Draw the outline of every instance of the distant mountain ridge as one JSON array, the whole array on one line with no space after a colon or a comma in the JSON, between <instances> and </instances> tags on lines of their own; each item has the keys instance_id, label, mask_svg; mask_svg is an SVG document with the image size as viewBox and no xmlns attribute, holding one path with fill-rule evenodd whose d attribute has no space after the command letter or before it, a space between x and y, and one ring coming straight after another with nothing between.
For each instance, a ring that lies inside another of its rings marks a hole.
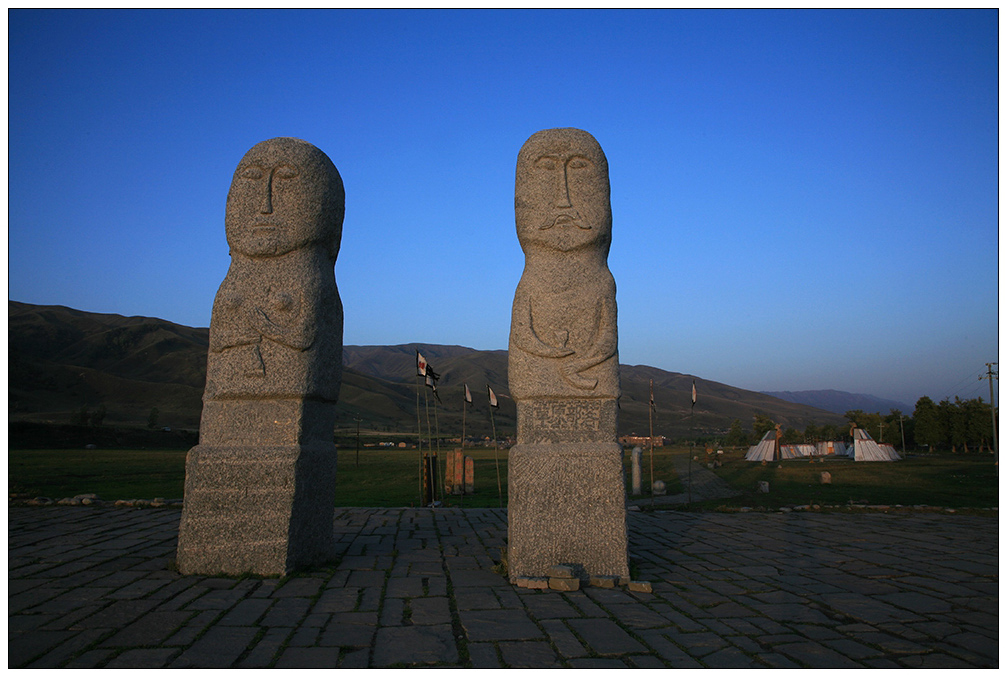
<instances>
[{"instance_id":1,"label":"distant mountain ridge","mask_svg":"<svg viewBox=\"0 0 1005 677\"><path fill-rule=\"evenodd\" d=\"M905 414L910 414L914 409L914 405L867 395L834 390L809 390L807 391L762 391L764 394L790 402L806 405L840 414L853 410L861 410L868 413L875 413L888 414L891 410L896 409Z\"/></svg>"},{"instance_id":2,"label":"distant mountain ridge","mask_svg":"<svg viewBox=\"0 0 1005 677\"><path fill-rule=\"evenodd\" d=\"M154 318L89 313L60 306L41 306L9 301L9 419L66 422L82 407L107 409L106 423L146 424L151 408L159 409L159 425L180 428L197 428L201 412L208 346L208 329L189 327ZM391 433L413 434L419 421L452 436L460 433L464 421L468 435L490 435L486 384L499 395L500 408L493 412L499 436L515 435L515 405L508 396L507 351L481 351L461 346L406 344L393 346L344 346L343 382L338 410L339 427L355 430L355 418L362 419L361 428ZM842 415L684 374L649 367L622 364L621 369L622 395L620 402L619 434L649 434L649 379L654 383L656 410L654 432L671 437L724 432L736 418L749 431L755 414L764 414L786 427L804 428L807 424L844 423ZM437 391L441 401L434 406L431 393L415 381L415 351L419 349L441 376ZM697 384L698 400L692 416L690 398L692 379ZM472 390L474 403L463 408L463 384Z\"/></svg>"}]
</instances>

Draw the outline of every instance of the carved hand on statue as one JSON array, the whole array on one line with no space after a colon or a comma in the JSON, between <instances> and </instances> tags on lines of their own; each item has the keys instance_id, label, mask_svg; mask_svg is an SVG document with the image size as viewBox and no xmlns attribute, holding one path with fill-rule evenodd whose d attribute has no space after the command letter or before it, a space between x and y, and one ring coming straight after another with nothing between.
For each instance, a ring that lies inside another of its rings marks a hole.
<instances>
[{"instance_id":1,"label":"carved hand on statue","mask_svg":"<svg viewBox=\"0 0 1005 677\"><path fill-rule=\"evenodd\" d=\"M579 389L586 390L594 390L598 384L598 379L586 377L579 373L589 367L590 365L579 367L581 363L571 362L562 367L560 370L564 379L571 385Z\"/></svg>"},{"instance_id":2,"label":"carved hand on statue","mask_svg":"<svg viewBox=\"0 0 1005 677\"><path fill-rule=\"evenodd\" d=\"M559 347L543 342L532 329L529 332L529 338L522 347L529 352L540 357L553 358L564 358L575 354L575 351L565 346Z\"/></svg>"},{"instance_id":3,"label":"carved hand on statue","mask_svg":"<svg viewBox=\"0 0 1005 677\"><path fill-rule=\"evenodd\" d=\"M248 326L244 326L229 328L223 328L216 326L210 333L210 343L209 348L211 352L218 353L226 349L242 346L260 343L261 339L261 334Z\"/></svg>"},{"instance_id":4,"label":"carved hand on statue","mask_svg":"<svg viewBox=\"0 0 1005 677\"><path fill-rule=\"evenodd\" d=\"M262 308L256 307L253 313L253 325L264 337L293 349L300 351L307 350L314 342L316 331L315 323L308 319L297 322L290 326L285 326L275 323Z\"/></svg>"}]
</instances>

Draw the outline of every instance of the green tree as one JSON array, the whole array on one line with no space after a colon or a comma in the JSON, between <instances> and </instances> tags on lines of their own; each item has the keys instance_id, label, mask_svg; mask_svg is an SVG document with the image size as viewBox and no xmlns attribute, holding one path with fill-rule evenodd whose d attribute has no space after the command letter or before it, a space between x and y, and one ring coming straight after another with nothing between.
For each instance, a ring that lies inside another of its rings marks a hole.
<instances>
[{"instance_id":1,"label":"green tree","mask_svg":"<svg viewBox=\"0 0 1005 677\"><path fill-rule=\"evenodd\" d=\"M911 419L905 416L897 409L892 409L889 414L885 417L885 425L884 429L885 437L885 441L893 445L899 449L914 446L913 439L913 424Z\"/></svg>"},{"instance_id":2,"label":"green tree","mask_svg":"<svg viewBox=\"0 0 1005 677\"><path fill-rule=\"evenodd\" d=\"M867 413L861 410L857 409L847 411L844 416L851 422L855 423L856 427L864 429L874 440L879 441L883 440L880 424L883 423L883 417L878 413Z\"/></svg>"},{"instance_id":3,"label":"green tree","mask_svg":"<svg viewBox=\"0 0 1005 677\"><path fill-rule=\"evenodd\" d=\"M838 427L833 424L828 423L820 427L819 431L820 441L837 441L844 438L843 432L838 430Z\"/></svg>"},{"instance_id":4,"label":"green tree","mask_svg":"<svg viewBox=\"0 0 1005 677\"><path fill-rule=\"evenodd\" d=\"M748 438L742 427L740 419L735 419L732 423L724 442L725 446L732 447L740 447L748 445Z\"/></svg>"},{"instance_id":5,"label":"green tree","mask_svg":"<svg viewBox=\"0 0 1005 677\"><path fill-rule=\"evenodd\" d=\"M788 428L782 431L781 440L781 444L802 444L804 437L802 432L795 428Z\"/></svg>"},{"instance_id":6,"label":"green tree","mask_svg":"<svg viewBox=\"0 0 1005 677\"><path fill-rule=\"evenodd\" d=\"M966 442L966 422L961 405L958 395L953 403L949 402L948 398L943 400L939 403L938 408L947 436L947 442L951 447L953 453L957 453L957 449L964 446Z\"/></svg>"},{"instance_id":7,"label":"green tree","mask_svg":"<svg viewBox=\"0 0 1005 677\"><path fill-rule=\"evenodd\" d=\"M88 407L85 405L71 416L71 423L75 425L87 425L90 419L90 415Z\"/></svg>"},{"instance_id":8,"label":"green tree","mask_svg":"<svg viewBox=\"0 0 1005 677\"><path fill-rule=\"evenodd\" d=\"M753 424L753 430L755 438L759 441L768 431L775 429L775 422L765 415L761 414L755 414Z\"/></svg>"},{"instance_id":9,"label":"green tree","mask_svg":"<svg viewBox=\"0 0 1005 677\"><path fill-rule=\"evenodd\" d=\"M97 427L101 426L106 415L107 411L105 405L101 404L90 416L90 425Z\"/></svg>"},{"instance_id":10,"label":"green tree","mask_svg":"<svg viewBox=\"0 0 1005 677\"><path fill-rule=\"evenodd\" d=\"M922 396L916 403L913 417L914 441L916 445L927 445L933 452L939 445L944 443L945 433L940 412L929 396Z\"/></svg>"},{"instance_id":11,"label":"green tree","mask_svg":"<svg viewBox=\"0 0 1005 677\"><path fill-rule=\"evenodd\" d=\"M151 429L154 429L158 427L159 417L159 411L157 407L153 407L150 411L148 418L147 427Z\"/></svg>"},{"instance_id":12,"label":"green tree","mask_svg":"<svg viewBox=\"0 0 1005 677\"><path fill-rule=\"evenodd\" d=\"M979 397L978 398L965 400L962 404L962 413L965 423L967 443L969 447L981 450L987 445L993 445L993 434L991 420L991 407Z\"/></svg>"}]
</instances>

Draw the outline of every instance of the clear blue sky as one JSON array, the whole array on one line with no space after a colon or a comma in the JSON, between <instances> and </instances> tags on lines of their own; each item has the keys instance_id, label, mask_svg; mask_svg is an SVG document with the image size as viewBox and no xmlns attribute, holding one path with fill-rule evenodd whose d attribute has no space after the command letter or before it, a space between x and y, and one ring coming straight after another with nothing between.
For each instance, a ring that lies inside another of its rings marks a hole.
<instances>
[{"instance_id":1,"label":"clear blue sky","mask_svg":"<svg viewBox=\"0 0 1005 677\"><path fill-rule=\"evenodd\" d=\"M998 11L96 11L10 10L9 15L9 299L208 326L213 297L230 263L224 231L225 199L236 163L253 144L277 136L303 137L326 152L340 169L346 188L346 217L336 276L344 304L346 344L444 343L484 349L506 349L512 298L524 264L514 227L513 194L516 153L529 135L543 128L575 126L593 133L609 156L614 226L609 265L618 284L621 363L647 364L753 390L839 389L913 402L919 397L987 397L987 383L976 380L985 362L998 360Z\"/></svg>"}]
</instances>

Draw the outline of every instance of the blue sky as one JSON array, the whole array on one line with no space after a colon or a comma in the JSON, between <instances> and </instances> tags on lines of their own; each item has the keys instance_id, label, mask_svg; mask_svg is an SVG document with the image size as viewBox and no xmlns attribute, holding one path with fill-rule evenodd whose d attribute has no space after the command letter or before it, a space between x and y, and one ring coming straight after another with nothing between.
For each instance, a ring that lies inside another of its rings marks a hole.
<instances>
[{"instance_id":1,"label":"blue sky","mask_svg":"<svg viewBox=\"0 0 1005 677\"><path fill-rule=\"evenodd\" d=\"M224 202L235 166L252 144L280 135L304 138L329 154L346 186L346 215L336 277L345 308L346 344L442 343L494 350L507 348L511 303L524 264L514 227L513 188L517 150L531 133L550 127L580 127L595 135L609 157L614 227L609 265L617 282L621 363L648 364L753 390L839 389L913 402L919 397L987 397L987 383L976 380L986 362L998 360L998 11L136 11L10 10L9 15L9 299L209 326L212 299L230 263L224 232Z\"/></svg>"}]
</instances>

